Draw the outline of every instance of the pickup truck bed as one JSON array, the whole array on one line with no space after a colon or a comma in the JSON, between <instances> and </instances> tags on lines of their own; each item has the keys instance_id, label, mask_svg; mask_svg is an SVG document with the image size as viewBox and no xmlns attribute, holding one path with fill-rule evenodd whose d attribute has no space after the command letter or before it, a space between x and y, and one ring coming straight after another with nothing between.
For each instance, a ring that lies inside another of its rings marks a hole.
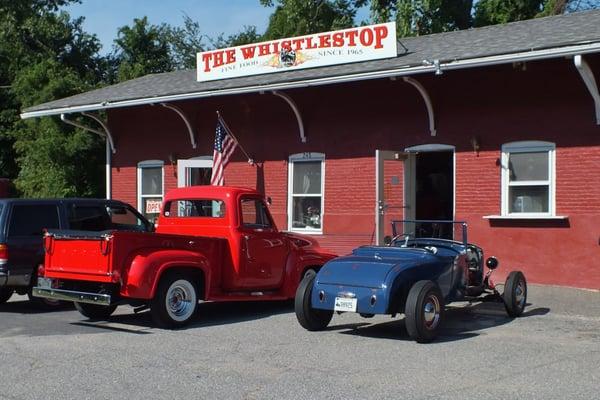
<instances>
[{"instance_id":1,"label":"pickup truck bed","mask_svg":"<svg viewBox=\"0 0 600 400\"><path fill-rule=\"evenodd\" d=\"M115 231L92 232L82 231L48 231L44 238L44 247L46 255L44 273L60 281L66 287L70 286L69 281L88 282L87 287L95 286L99 290L110 297L108 301L113 303L121 297L129 297L141 299L149 299L153 297L155 286L149 279L144 279L160 272L160 268L166 268L165 264L161 262L163 258L177 256L178 266L198 267L199 264L216 265L222 262L226 245L226 240L219 238L189 236L154 233ZM65 300L82 301L79 297L70 297L65 293L61 298ZM36 291L39 295L50 288L38 287ZM55 294L60 294L60 288L51 288ZM149 256L156 262L147 263Z\"/></svg>"}]
</instances>

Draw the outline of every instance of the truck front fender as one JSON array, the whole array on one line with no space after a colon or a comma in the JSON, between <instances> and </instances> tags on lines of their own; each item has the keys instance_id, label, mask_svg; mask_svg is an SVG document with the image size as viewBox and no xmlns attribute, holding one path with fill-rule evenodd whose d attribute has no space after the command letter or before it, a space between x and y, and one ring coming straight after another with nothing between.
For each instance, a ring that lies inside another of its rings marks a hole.
<instances>
[{"instance_id":1,"label":"truck front fender","mask_svg":"<svg viewBox=\"0 0 600 400\"><path fill-rule=\"evenodd\" d=\"M120 293L123 297L139 299L149 299L153 298L160 279L167 270L172 270L176 269L201 271L204 276L203 282L196 282L202 285L203 292L207 295L210 279L210 273L209 262L205 256L196 252L183 250L159 250L148 252L144 254L137 254L132 260L122 279L123 280Z\"/></svg>"}]
</instances>

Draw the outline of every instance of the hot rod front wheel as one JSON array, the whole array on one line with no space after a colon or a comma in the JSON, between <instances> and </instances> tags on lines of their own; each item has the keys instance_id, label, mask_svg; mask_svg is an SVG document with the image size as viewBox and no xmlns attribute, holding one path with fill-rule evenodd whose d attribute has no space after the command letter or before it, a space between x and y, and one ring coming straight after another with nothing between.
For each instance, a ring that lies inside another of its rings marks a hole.
<instances>
[{"instance_id":1,"label":"hot rod front wheel","mask_svg":"<svg viewBox=\"0 0 600 400\"><path fill-rule=\"evenodd\" d=\"M505 285L503 296L503 299L507 313L511 317L519 317L523 312L526 304L527 296L527 283L524 274L520 271L512 271L507 278Z\"/></svg>"},{"instance_id":2,"label":"hot rod front wheel","mask_svg":"<svg viewBox=\"0 0 600 400\"><path fill-rule=\"evenodd\" d=\"M311 297L314 281L316 277L316 273L307 273L301 282L296 292L295 301L295 310L296 316L301 326L310 331L317 331L322 330L327 327L333 316L333 310L328 310L316 309L311 306Z\"/></svg>"},{"instance_id":3,"label":"hot rod front wheel","mask_svg":"<svg viewBox=\"0 0 600 400\"><path fill-rule=\"evenodd\" d=\"M151 312L154 322L159 326L163 328L175 328L184 326L192 319L196 311L198 302L198 292L195 284L187 276L180 274L171 274L161 279L155 296L151 304Z\"/></svg>"},{"instance_id":4,"label":"hot rod front wheel","mask_svg":"<svg viewBox=\"0 0 600 400\"><path fill-rule=\"evenodd\" d=\"M405 307L405 324L410 337L420 343L424 343L432 341L438 335L444 312L444 300L441 292L438 286L432 281L419 281L412 286L408 294Z\"/></svg>"}]
</instances>

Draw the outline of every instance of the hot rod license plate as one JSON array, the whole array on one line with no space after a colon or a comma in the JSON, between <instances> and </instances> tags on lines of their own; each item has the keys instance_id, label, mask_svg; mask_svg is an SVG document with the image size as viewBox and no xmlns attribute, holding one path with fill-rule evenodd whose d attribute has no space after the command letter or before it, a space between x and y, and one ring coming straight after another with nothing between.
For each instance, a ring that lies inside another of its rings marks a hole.
<instances>
[{"instance_id":1,"label":"hot rod license plate","mask_svg":"<svg viewBox=\"0 0 600 400\"><path fill-rule=\"evenodd\" d=\"M334 311L355 312L356 312L357 304L357 299L355 298L344 298L336 297L335 300L334 307Z\"/></svg>"}]
</instances>

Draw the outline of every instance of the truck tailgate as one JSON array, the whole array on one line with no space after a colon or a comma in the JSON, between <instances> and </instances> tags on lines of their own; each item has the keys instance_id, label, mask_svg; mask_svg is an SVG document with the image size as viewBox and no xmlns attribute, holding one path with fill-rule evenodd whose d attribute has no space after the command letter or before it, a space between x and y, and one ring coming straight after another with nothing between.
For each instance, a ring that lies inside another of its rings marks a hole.
<instances>
[{"instance_id":1,"label":"truck tailgate","mask_svg":"<svg viewBox=\"0 0 600 400\"><path fill-rule=\"evenodd\" d=\"M105 282L111 282L112 270L111 272L112 258L113 235L109 232L52 231L47 233L44 238L45 260L45 275L50 277L69 279L82 279Z\"/></svg>"}]
</instances>

